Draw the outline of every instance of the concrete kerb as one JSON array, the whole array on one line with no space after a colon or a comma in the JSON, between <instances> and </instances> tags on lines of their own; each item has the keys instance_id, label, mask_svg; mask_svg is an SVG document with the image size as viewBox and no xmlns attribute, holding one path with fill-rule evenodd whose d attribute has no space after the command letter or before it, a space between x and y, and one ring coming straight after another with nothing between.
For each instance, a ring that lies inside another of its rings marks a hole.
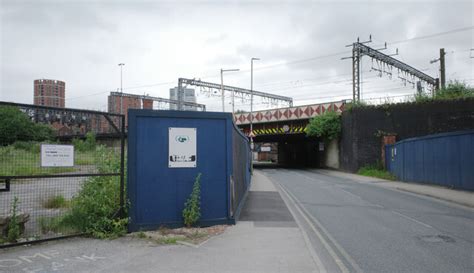
<instances>
[{"instance_id":1,"label":"concrete kerb","mask_svg":"<svg viewBox=\"0 0 474 273\"><path fill-rule=\"evenodd\" d=\"M407 193L422 195L440 201L445 201L470 208L474 208L474 193L460 190L449 189L447 188L435 185L430 185L397 181L393 181L354 174L331 170L318 170L318 173L337 176L350 179L362 183L369 183L374 185Z\"/></svg>"},{"instance_id":2,"label":"concrete kerb","mask_svg":"<svg viewBox=\"0 0 474 273\"><path fill-rule=\"evenodd\" d=\"M339 272L348 273L352 271L358 272L362 272L359 266L355 262L335 241L318 221L312 217L309 213L298 201L284 186L277 182L269 179L265 176L257 172L258 181L265 180L269 183L274 184L275 188L279 193L298 226L308 250L318 271L323 273L327 272L332 272L337 268ZM307 231L315 234L318 242L317 244L322 246L320 252L322 250L328 254L326 258L330 258L334 263L331 270L329 271L322 262L311 241L308 234L305 230L305 226L309 227ZM344 260L349 264L352 269L348 268L343 260ZM341 258L342 255L345 258Z\"/></svg>"},{"instance_id":3,"label":"concrete kerb","mask_svg":"<svg viewBox=\"0 0 474 273\"><path fill-rule=\"evenodd\" d=\"M296 213L293 206L297 204L291 202L286 194L282 192L281 185L265 176L259 170L254 170L253 175L251 189L250 187L249 192L273 192L278 193L294 220L298 231L301 234L302 238L314 265L315 270L314 272L324 273L328 272L324 267L320 259L315 251L312 246L309 238L302 225L300 218Z\"/></svg>"}]
</instances>

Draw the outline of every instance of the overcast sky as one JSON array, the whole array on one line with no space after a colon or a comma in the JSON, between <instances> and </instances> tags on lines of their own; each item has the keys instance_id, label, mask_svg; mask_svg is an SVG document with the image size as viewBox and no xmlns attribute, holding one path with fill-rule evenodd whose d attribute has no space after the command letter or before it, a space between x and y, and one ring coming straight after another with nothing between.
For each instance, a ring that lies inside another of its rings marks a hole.
<instances>
[{"instance_id":1,"label":"overcast sky","mask_svg":"<svg viewBox=\"0 0 474 273\"><path fill-rule=\"evenodd\" d=\"M439 48L446 48L446 67L448 80L458 79L474 84L473 60L474 36L474 7L471 1L275 1L134 1L130 0L104 1L18 1L0 0L0 100L27 103L33 103L33 80L42 78L66 81L66 107L106 110L108 93L120 87L120 70L117 63L125 63L123 72L124 92L164 97L169 97L169 88L176 86L178 77L195 78L220 83L220 68L240 68L241 72L227 73L224 77L224 84L250 88L250 58L255 57L262 59L254 63L254 90L294 97L295 105L352 98L351 61L339 59L350 54L350 48L344 47L357 39L366 40L371 33L374 41L367 45L379 48L385 41L389 43L387 54L399 49L399 55L395 57L434 77L439 77L439 63L430 64L430 60L439 57ZM362 98L397 96L414 93L414 88L405 87L395 71L391 80L386 74L381 78L370 68L378 66L366 56L362 65L363 77ZM210 110L220 110L220 97L211 97L197 88L198 102L207 104ZM235 109L248 109L248 102L237 99ZM257 108L270 107L257 100Z\"/></svg>"}]
</instances>

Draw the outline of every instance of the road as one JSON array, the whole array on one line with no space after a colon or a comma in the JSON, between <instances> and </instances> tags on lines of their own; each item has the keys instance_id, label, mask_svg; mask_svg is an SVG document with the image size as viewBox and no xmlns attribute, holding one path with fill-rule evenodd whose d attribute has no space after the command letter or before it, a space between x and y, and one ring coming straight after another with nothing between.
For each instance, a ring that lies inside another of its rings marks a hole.
<instances>
[{"instance_id":1,"label":"road","mask_svg":"<svg viewBox=\"0 0 474 273\"><path fill-rule=\"evenodd\" d=\"M364 182L315 170L265 169L260 171L280 188L282 195L292 211L299 212L298 221L307 235L309 244L314 248L314 255L323 265L323 272L372 272L376 273L391 272L427 272L431 273L464 272L474 272L474 210L464 207L426 197L379 186L369 178Z\"/></svg>"}]
</instances>

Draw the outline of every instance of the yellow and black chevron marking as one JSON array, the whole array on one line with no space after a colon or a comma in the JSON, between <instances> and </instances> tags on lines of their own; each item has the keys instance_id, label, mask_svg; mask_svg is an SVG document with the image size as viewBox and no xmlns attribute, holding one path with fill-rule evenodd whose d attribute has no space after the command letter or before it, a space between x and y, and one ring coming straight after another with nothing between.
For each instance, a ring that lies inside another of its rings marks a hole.
<instances>
[{"instance_id":1,"label":"yellow and black chevron marking","mask_svg":"<svg viewBox=\"0 0 474 273\"><path fill-rule=\"evenodd\" d=\"M275 128L255 129L253 131L256 136L261 135L281 134L293 134L304 133L307 131L306 126L298 125L299 126L294 126L290 127L288 131L285 132L284 128L282 127Z\"/></svg>"}]
</instances>

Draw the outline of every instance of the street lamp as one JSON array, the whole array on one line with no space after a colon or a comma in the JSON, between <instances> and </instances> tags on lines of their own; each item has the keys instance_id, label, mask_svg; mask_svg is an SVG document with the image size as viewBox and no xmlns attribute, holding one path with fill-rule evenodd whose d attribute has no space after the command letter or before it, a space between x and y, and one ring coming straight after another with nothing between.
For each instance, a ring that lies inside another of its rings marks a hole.
<instances>
[{"instance_id":1,"label":"street lamp","mask_svg":"<svg viewBox=\"0 0 474 273\"><path fill-rule=\"evenodd\" d=\"M253 137L253 61L260 60L259 58L251 58L251 89L250 87L251 93L251 97L250 116L250 142L252 153L254 148ZM253 153L252 155L252 162L253 160Z\"/></svg>"},{"instance_id":2,"label":"street lamp","mask_svg":"<svg viewBox=\"0 0 474 273\"><path fill-rule=\"evenodd\" d=\"M225 112L225 100L224 96L223 79L223 73L226 72L232 72L239 71L239 69L221 69L221 86L222 104L222 111ZM232 92L232 102L233 108L232 112L234 112L234 92Z\"/></svg>"},{"instance_id":3,"label":"street lamp","mask_svg":"<svg viewBox=\"0 0 474 273\"><path fill-rule=\"evenodd\" d=\"M123 110L123 66L126 64L122 63L119 63L118 66L120 66L120 90L121 94L120 101L120 114L122 114Z\"/></svg>"}]
</instances>

